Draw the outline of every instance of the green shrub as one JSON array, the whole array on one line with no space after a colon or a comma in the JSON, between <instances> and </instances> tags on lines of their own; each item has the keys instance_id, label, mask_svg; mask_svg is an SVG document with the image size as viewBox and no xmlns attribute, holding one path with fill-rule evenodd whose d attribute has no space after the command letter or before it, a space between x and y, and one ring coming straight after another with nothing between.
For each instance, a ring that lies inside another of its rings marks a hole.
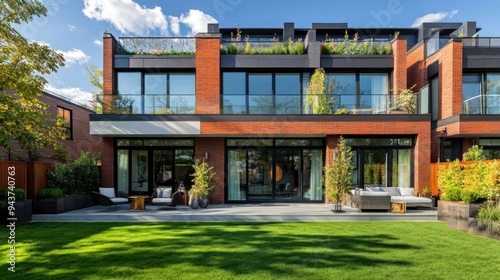
<instances>
[{"instance_id":1,"label":"green shrub","mask_svg":"<svg viewBox=\"0 0 500 280\"><path fill-rule=\"evenodd\" d=\"M38 194L38 197L41 198L59 198L63 196L63 191L59 188L48 188L46 189L41 189Z\"/></svg>"},{"instance_id":2,"label":"green shrub","mask_svg":"<svg viewBox=\"0 0 500 280\"><path fill-rule=\"evenodd\" d=\"M461 190L460 197L460 201L467 203L476 203L484 201L484 196L478 191L470 189L465 188Z\"/></svg>"},{"instance_id":3,"label":"green shrub","mask_svg":"<svg viewBox=\"0 0 500 280\"><path fill-rule=\"evenodd\" d=\"M485 227L490 233L494 233L495 234L500 235L500 204L496 204L498 205L488 205L488 207L484 208L480 208L477 216L476 217L479 222L479 225Z\"/></svg>"},{"instance_id":4,"label":"green shrub","mask_svg":"<svg viewBox=\"0 0 500 280\"><path fill-rule=\"evenodd\" d=\"M477 145L473 145L473 146L469 148L467 152L463 154L463 159L467 161L474 160L481 160L485 159L485 156L483 154L483 150Z\"/></svg>"},{"instance_id":5,"label":"green shrub","mask_svg":"<svg viewBox=\"0 0 500 280\"><path fill-rule=\"evenodd\" d=\"M461 201L462 193L462 188L456 187L446 187L441 197L441 199L448 201Z\"/></svg>"},{"instance_id":6,"label":"green shrub","mask_svg":"<svg viewBox=\"0 0 500 280\"><path fill-rule=\"evenodd\" d=\"M48 177L48 184L49 188L60 188L65 195L81 194L85 194L98 188L100 184L100 177L99 170L95 163L97 160L95 156L90 156L87 152L82 152L80 158L69 164L57 164L54 170L52 170L47 173Z\"/></svg>"},{"instance_id":7,"label":"green shrub","mask_svg":"<svg viewBox=\"0 0 500 280\"><path fill-rule=\"evenodd\" d=\"M342 109L338 109L336 112L336 114L345 115L343 114L348 114L351 112L346 108L341 108Z\"/></svg>"},{"instance_id":8,"label":"green shrub","mask_svg":"<svg viewBox=\"0 0 500 280\"><path fill-rule=\"evenodd\" d=\"M71 164L56 164L55 169L53 170L49 170L47 174L48 179L47 183L50 188L59 188L66 194L72 194L75 186L75 179L73 167Z\"/></svg>"},{"instance_id":9,"label":"green shrub","mask_svg":"<svg viewBox=\"0 0 500 280\"><path fill-rule=\"evenodd\" d=\"M8 193L9 192L13 192L16 200L23 200L26 198L26 194L24 190L25 189L19 189L17 188L13 190L12 191L8 189L0 189L0 200L4 200L7 201L9 196Z\"/></svg>"},{"instance_id":10,"label":"green shrub","mask_svg":"<svg viewBox=\"0 0 500 280\"><path fill-rule=\"evenodd\" d=\"M228 48L227 52L230 54L237 54L238 52L238 48L234 45L232 44L228 46Z\"/></svg>"}]
</instances>

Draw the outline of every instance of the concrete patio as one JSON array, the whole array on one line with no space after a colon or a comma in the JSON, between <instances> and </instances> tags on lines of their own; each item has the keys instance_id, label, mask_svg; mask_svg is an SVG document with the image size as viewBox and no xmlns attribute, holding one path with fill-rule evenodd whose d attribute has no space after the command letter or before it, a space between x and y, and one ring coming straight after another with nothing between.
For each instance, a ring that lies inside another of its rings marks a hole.
<instances>
[{"instance_id":1,"label":"concrete patio","mask_svg":"<svg viewBox=\"0 0 500 280\"><path fill-rule=\"evenodd\" d=\"M59 214L33 214L33 222L293 222L348 221L404 221L408 222L425 221L437 221L437 210L429 208L408 209L406 213L372 212L359 212L358 209L346 206L342 207L343 213L335 213L331 211L331 206L323 204L269 203L262 203L258 204L226 204L222 205L212 204L206 209L192 209L187 206L168 207L151 205L147 205L145 211L131 211L129 204L125 204L109 207L95 206Z\"/></svg>"}]
</instances>

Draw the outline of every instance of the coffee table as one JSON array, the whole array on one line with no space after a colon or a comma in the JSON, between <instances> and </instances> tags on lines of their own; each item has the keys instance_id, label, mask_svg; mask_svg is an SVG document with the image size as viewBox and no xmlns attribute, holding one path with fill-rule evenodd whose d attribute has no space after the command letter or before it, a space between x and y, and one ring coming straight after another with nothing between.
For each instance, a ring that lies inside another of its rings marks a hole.
<instances>
[{"instance_id":1,"label":"coffee table","mask_svg":"<svg viewBox=\"0 0 500 280\"><path fill-rule=\"evenodd\" d=\"M145 205L145 199L147 199L151 197L147 195L135 195L133 196L129 196L130 202L130 209L133 210L139 210L143 211L146 210Z\"/></svg>"}]
</instances>

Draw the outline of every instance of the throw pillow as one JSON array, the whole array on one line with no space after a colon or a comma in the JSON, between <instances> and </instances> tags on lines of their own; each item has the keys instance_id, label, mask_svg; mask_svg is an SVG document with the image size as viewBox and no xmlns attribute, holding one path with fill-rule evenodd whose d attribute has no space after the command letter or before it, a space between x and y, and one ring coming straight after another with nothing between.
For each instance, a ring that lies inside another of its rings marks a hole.
<instances>
[{"instance_id":1,"label":"throw pillow","mask_svg":"<svg viewBox=\"0 0 500 280\"><path fill-rule=\"evenodd\" d=\"M390 196L400 196L400 194L397 188L395 187L387 187L386 189Z\"/></svg>"},{"instance_id":2,"label":"throw pillow","mask_svg":"<svg viewBox=\"0 0 500 280\"><path fill-rule=\"evenodd\" d=\"M170 198L171 196L172 189L171 188L168 188L164 189L164 190L161 197L164 198Z\"/></svg>"},{"instance_id":3,"label":"throw pillow","mask_svg":"<svg viewBox=\"0 0 500 280\"><path fill-rule=\"evenodd\" d=\"M399 187L399 190L402 196L413 196L413 193L414 189L412 188Z\"/></svg>"},{"instance_id":4,"label":"throw pillow","mask_svg":"<svg viewBox=\"0 0 500 280\"><path fill-rule=\"evenodd\" d=\"M104 195L108 197L113 198L115 197L115 192L114 188L99 188L99 192Z\"/></svg>"},{"instance_id":5,"label":"throw pillow","mask_svg":"<svg viewBox=\"0 0 500 280\"><path fill-rule=\"evenodd\" d=\"M163 194L164 188L156 188L155 193L156 191L156 196L157 198L161 198Z\"/></svg>"}]
</instances>

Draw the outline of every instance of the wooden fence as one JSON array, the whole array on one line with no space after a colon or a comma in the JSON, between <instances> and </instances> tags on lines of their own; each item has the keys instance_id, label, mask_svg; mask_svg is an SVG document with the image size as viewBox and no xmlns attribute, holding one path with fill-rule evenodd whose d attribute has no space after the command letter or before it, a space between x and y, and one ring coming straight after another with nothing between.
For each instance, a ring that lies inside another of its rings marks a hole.
<instances>
[{"instance_id":1,"label":"wooden fence","mask_svg":"<svg viewBox=\"0 0 500 280\"><path fill-rule=\"evenodd\" d=\"M15 178L15 188L25 190L27 199L34 199L39 190L47 187L47 170L54 168L54 163L40 162L10 162L0 161L0 188L7 188L9 181L8 175L9 167L13 167L15 170L14 180Z\"/></svg>"},{"instance_id":2,"label":"wooden fence","mask_svg":"<svg viewBox=\"0 0 500 280\"><path fill-rule=\"evenodd\" d=\"M440 166L442 166L449 167L447 166L451 164L451 162L444 162L440 163L431 163L430 174L430 179L432 195L435 196L439 195L438 180L438 173ZM460 163L464 166L466 166L474 163L477 161L461 161ZM496 160L484 160L484 162L493 162Z\"/></svg>"}]
</instances>

